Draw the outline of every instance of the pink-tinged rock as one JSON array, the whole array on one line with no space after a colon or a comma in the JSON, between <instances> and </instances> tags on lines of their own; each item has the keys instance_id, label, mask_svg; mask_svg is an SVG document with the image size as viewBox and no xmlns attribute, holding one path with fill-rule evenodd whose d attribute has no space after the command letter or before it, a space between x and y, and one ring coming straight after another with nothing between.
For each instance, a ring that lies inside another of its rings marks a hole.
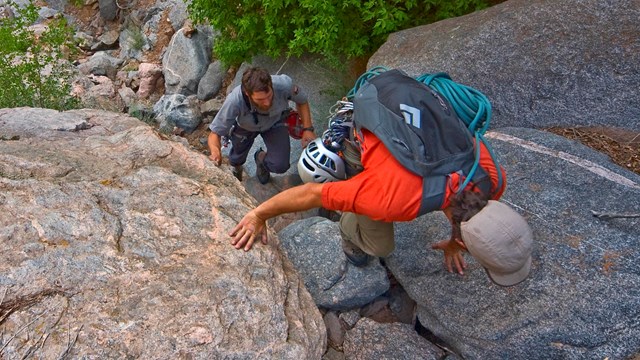
<instances>
[{"instance_id":1,"label":"pink-tinged rock","mask_svg":"<svg viewBox=\"0 0 640 360\"><path fill-rule=\"evenodd\" d=\"M137 94L139 98L147 99L156 89L158 81L162 76L162 70L161 66L157 64L147 63L141 63L139 66L139 71L140 85Z\"/></svg>"}]
</instances>

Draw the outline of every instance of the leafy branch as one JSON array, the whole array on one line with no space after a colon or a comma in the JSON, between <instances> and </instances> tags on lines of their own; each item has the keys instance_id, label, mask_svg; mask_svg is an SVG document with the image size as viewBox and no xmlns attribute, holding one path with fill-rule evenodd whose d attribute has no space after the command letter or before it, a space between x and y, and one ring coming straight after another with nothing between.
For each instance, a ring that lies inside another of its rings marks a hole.
<instances>
[{"instance_id":1,"label":"leafy branch","mask_svg":"<svg viewBox=\"0 0 640 360\"><path fill-rule=\"evenodd\" d=\"M73 76L73 67L69 61L76 52L76 48L73 42L73 31L64 18L60 17L51 20L43 32L36 32L31 26L38 18L38 8L31 2L24 6L20 6L11 0L7 5L16 9L16 16L0 19L0 78L4 90L0 94L0 108L27 106L64 110L79 107L79 100L71 95L71 83Z\"/></svg>"},{"instance_id":2,"label":"leafy branch","mask_svg":"<svg viewBox=\"0 0 640 360\"><path fill-rule=\"evenodd\" d=\"M265 54L275 58L282 55L299 56L304 53L319 54L336 66L344 63L344 59L369 55L382 44L390 33L415 26L426 24L446 18L458 16L488 7L486 0L369 0L365 1L347 0L329 0L325 1L309 0L244 0L231 2L224 0L194 0L189 3L189 13L195 23L209 23L220 33L214 44L215 55L228 65L237 65L259 54Z\"/></svg>"}]
</instances>

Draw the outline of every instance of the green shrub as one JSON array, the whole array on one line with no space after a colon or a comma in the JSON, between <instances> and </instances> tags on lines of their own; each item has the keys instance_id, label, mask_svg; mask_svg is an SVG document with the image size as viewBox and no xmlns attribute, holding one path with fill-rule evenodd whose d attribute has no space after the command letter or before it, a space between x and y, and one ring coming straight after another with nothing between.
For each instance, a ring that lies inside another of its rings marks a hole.
<instances>
[{"instance_id":1,"label":"green shrub","mask_svg":"<svg viewBox=\"0 0 640 360\"><path fill-rule=\"evenodd\" d=\"M335 65L344 63L344 59L370 55L374 51L384 42L389 33L451 17L458 16L487 7L487 0L370 0L366 1L346 0L244 0L231 2L226 0L192 0L188 5L191 18L197 23L210 23L220 34L214 42L214 54L227 65L237 65L259 54L265 54L275 58L282 55L298 56L304 53L320 54Z\"/></svg>"},{"instance_id":2,"label":"green shrub","mask_svg":"<svg viewBox=\"0 0 640 360\"><path fill-rule=\"evenodd\" d=\"M124 22L123 26L125 30L123 31L129 36L127 41L130 49L137 51L142 51L146 43L146 38L143 32L142 28L137 21L130 17L127 17Z\"/></svg>"},{"instance_id":3,"label":"green shrub","mask_svg":"<svg viewBox=\"0 0 640 360\"><path fill-rule=\"evenodd\" d=\"M157 123L154 112L141 105L137 104L132 104L128 110L128 114L154 127Z\"/></svg>"},{"instance_id":4,"label":"green shrub","mask_svg":"<svg viewBox=\"0 0 640 360\"><path fill-rule=\"evenodd\" d=\"M68 59L76 52L72 40L73 31L67 24L64 18L60 17L49 22L47 30L40 34L36 34L29 26L38 18L38 9L31 3L24 7L18 7L13 1L7 4L17 9L16 16L0 19L0 78L0 83L3 89L0 93L0 108L28 106L64 110L79 107L79 100L70 95L73 72L73 68Z\"/></svg>"},{"instance_id":5,"label":"green shrub","mask_svg":"<svg viewBox=\"0 0 640 360\"><path fill-rule=\"evenodd\" d=\"M145 37L140 27L131 26L130 28L129 26L129 31L131 39L131 48L134 50L141 51L143 48L145 44Z\"/></svg>"}]
</instances>

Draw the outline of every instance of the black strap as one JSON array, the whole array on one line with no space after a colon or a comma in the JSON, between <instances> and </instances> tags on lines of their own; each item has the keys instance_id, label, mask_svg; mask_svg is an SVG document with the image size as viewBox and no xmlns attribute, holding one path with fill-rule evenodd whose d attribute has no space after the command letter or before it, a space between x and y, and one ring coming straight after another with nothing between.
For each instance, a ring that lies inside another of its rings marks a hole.
<instances>
[{"instance_id":1,"label":"black strap","mask_svg":"<svg viewBox=\"0 0 640 360\"><path fill-rule=\"evenodd\" d=\"M241 88L241 93L244 101L247 107L247 108L251 110L251 105L249 99L244 90L244 89Z\"/></svg>"},{"instance_id":2,"label":"black strap","mask_svg":"<svg viewBox=\"0 0 640 360\"><path fill-rule=\"evenodd\" d=\"M248 97L245 92L243 88L241 86L241 91L242 97L246 105L253 117L254 122L257 126L258 122L257 111L253 109L250 102Z\"/></svg>"}]
</instances>

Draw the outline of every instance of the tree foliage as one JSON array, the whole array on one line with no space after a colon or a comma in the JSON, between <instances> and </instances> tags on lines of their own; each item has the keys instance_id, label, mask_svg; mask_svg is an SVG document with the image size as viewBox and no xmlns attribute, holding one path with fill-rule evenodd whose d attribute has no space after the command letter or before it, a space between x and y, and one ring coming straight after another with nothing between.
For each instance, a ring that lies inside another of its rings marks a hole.
<instances>
[{"instance_id":1,"label":"tree foliage","mask_svg":"<svg viewBox=\"0 0 640 360\"><path fill-rule=\"evenodd\" d=\"M38 17L38 9L31 3L22 7L11 1L7 5L16 9L16 15L0 19L0 78L0 83L3 89L0 93L0 108L27 106L64 110L77 107L80 103L76 98L70 95L72 75L72 66L66 59L73 53L72 30L67 24L63 17L55 19L48 23L43 32L36 32L31 26Z\"/></svg>"},{"instance_id":2,"label":"tree foliage","mask_svg":"<svg viewBox=\"0 0 640 360\"><path fill-rule=\"evenodd\" d=\"M487 7L487 1L483 0L327 0L242 0L238 1L216 0L192 0L189 5L190 16L197 23L210 23L220 34L214 42L214 54L227 65L236 65L258 54L265 54L275 58L281 55L298 56L304 53L312 53L321 55L335 64L343 62L345 58L352 58L370 54L384 42L389 33L451 17L458 16Z\"/></svg>"}]
</instances>

